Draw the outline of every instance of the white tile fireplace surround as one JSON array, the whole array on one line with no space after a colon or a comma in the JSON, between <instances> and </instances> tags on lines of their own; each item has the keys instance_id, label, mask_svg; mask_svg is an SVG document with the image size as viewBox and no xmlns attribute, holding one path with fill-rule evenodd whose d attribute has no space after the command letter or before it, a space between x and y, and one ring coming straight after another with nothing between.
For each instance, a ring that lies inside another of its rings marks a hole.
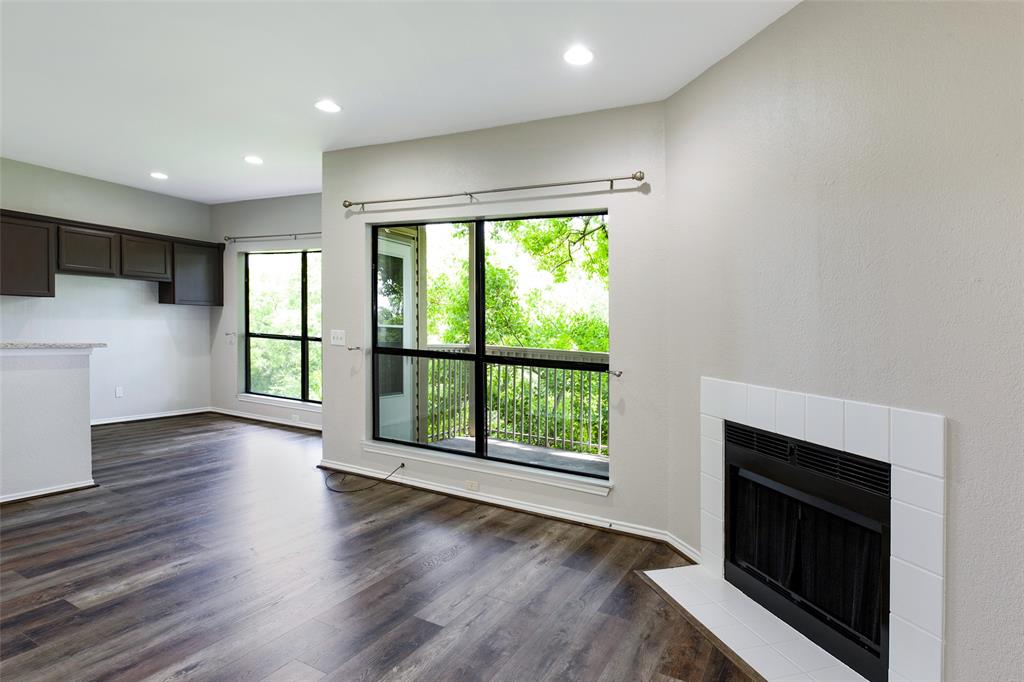
<instances>
[{"instance_id":1,"label":"white tile fireplace surround","mask_svg":"<svg viewBox=\"0 0 1024 682\"><path fill-rule=\"evenodd\" d=\"M701 450L701 565L652 572L648 574L689 613L767 679L820 680L861 678L724 580L724 421L728 420L891 464L891 495L889 657L889 680L942 680L944 604L945 464L945 420L944 416L702 377L700 390Z\"/></svg>"}]
</instances>

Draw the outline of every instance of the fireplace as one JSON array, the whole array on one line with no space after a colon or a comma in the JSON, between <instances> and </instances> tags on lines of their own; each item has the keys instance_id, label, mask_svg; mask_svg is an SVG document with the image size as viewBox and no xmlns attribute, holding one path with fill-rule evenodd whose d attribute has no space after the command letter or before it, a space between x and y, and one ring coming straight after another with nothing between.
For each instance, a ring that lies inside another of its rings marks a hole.
<instances>
[{"instance_id":1,"label":"fireplace","mask_svg":"<svg viewBox=\"0 0 1024 682\"><path fill-rule=\"evenodd\" d=\"M725 579L872 682L888 679L889 645L890 464L733 422L724 422L725 541Z\"/></svg>"}]
</instances>

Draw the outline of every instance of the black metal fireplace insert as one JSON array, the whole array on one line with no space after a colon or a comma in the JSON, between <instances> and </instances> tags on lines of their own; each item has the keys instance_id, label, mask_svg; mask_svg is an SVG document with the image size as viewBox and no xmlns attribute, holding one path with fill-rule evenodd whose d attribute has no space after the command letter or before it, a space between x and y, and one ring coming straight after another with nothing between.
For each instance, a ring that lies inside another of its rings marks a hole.
<instances>
[{"instance_id":1,"label":"black metal fireplace insert","mask_svg":"<svg viewBox=\"0 0 1024 682\"><path fill-rule=\"evenodd\" d=\"M725 422L725 576L728 581L872 682L888 679L888 620L890 532L890 464L738 424Z\"/></svg>"}]
</instances>

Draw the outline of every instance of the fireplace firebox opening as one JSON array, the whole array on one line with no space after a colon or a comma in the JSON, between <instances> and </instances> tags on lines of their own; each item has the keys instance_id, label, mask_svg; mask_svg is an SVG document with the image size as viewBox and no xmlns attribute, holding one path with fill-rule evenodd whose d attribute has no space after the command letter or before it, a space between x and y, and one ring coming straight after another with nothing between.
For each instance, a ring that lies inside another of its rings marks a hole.
<instances>
[{"instance_id":1,"label":"fireplace firebox opening","mask_svg":"<svg viewBox=\"0 0 1024 682\"><path fill-rule=\"evenodd\" d=\"M725 425L725 579L872 682L888 679L888 631L890 528L890 464L727 421Z\"/></svg>"}]
</instances>

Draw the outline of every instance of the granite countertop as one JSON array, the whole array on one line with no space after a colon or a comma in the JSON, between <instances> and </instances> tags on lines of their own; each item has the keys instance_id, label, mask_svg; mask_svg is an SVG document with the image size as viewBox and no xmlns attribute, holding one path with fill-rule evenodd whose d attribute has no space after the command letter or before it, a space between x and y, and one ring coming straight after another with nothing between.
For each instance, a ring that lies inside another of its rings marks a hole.
<instances>
[{"instance_id":1,"label":"granite countertop","mask_svg":"<svg viewBox=\"0 0 1024 682\"><path fill-rule=\"evenodd\" d=\"M0 342L0 350L27 349L84 349L101 348L108 347L106 343L65 342Z\"/></svg>"}]
</instances>

